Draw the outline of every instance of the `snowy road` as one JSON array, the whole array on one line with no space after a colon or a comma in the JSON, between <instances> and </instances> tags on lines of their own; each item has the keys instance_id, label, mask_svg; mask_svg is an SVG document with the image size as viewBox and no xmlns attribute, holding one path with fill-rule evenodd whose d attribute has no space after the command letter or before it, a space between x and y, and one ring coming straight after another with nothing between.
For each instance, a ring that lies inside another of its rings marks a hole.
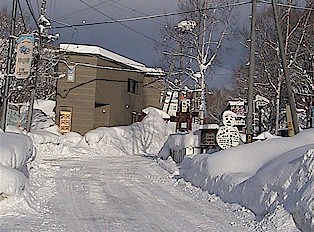
<instances>
[{"instance_id":1,"label":"snowy road","mask_svg":"<svg viewBox=\"0 0 314 232\"><path fill-rule=\"evenodd\" d=\"M74 158L46 160L33 168L34 184L31 188L36 199L41 199L37 204L36 213L27 212L1 217L0 226L0 231L111 231L226 231L257 231L256 224L251 221L255 219L251 213L236 205L225 204L221 200L183 182L179 182L152 159L148 157L122 155L122 156L109 156L89 158Z\"/></svg>"}]
</instances>

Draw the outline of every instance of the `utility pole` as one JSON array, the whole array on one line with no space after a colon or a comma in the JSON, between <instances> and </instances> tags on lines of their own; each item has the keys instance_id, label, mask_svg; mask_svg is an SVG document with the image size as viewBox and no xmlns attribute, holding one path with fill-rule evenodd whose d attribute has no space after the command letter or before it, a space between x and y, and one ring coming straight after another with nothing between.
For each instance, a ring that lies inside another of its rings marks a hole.
<instances>
[{"instance_id":1,"label":"utility pole","mask_svg":"<svg viewBox=\"0 0 314 232\"><path fill-rule=\"evenodd\" d=\"M17 0L13 0L12 14L11 19L11 24L10 33L9 44L7 60L6 65L5 82L5 86L4 99L2 108L1 127L4 132L6 129L6 119L8 106L9 92L9 87L11 78L11 74L10 74L12 67L12 58L14 47L14 42L15 38L14 37L16 21L17 5Z\"/></svg>"},{"instance_id":2,"label":"utility pole","mask_svg":"<svg viewBox=\"0 0 314 232\"><path fill-rule=\"evenodd\" d=\"M203 13L202 31L203 29L202 37L201 42L202 40L201 57L202 64L198 66L200 66L199 75L200 73L201 89L201 95L200 110L199 114L200 124L201 126L205 125L206 121L207 115L206 90L205 75L205 71L203 65L203 64L205 57L206 50L205 47L205 41L207 28L206 25L206 20L207 16ZM206 6L207 8L208 4L206 1Z\"/></svg>"},{"instance_id":3,"label":"utility pole","mask_svg":"<svg viewBox=\"0 0 314 232\"><path fill-rule=\"evenodd\" d=\"M249 75L248 96L248 110L247 117L246 140L247 144L252 142L253 134L253 125L252 127L253 121L253 91L254 85L253 87L255 72L255 47L256 33L255 29L256 19L256 10L257 2L256 0L252 0L252 9L251 24L251 28L250 49L250 60Z\"/></svg>"},{"instance_id":4,"label":"utility pole","mask_svg":"<svg viewBox=\"0 0 314 232\"><path fill-rule=\"evenodd\" d=\"M41 4L41 8L40 15L38 22L39 25L38 32L39 39L38 44L38 55L37 59L40 59L42 47L43 42L47 40L48 36L48 29L51 25L49 21L45 16L46 10L46 0L42 0ZM32 120L33 114L34 102L36 94L36 83L38 76L38 60L36 60L36 65L34 75L32 82L31 98L30 101L27 118L27 131L30 132L31 130Z\"/></svg>"},{"instance_id":5,"label":"utility pole","mask_svg":"<svg viewBox=\"0 0 314 232\"><path fill-rule=\"evenodd\" d=\"M279 24L279 20L277 6L277 2L276 0L272 0L272 3L275 21L276 28L277 32L279 47L282 64L282 66L284 73L287 88L287 92L289 101L289 103L291 110L292 122L295 134L299 133L299 124L296 110L296 106L289 75L289 71L288 69L284 47L282 32Z\"/></svg>"}]
</instances>

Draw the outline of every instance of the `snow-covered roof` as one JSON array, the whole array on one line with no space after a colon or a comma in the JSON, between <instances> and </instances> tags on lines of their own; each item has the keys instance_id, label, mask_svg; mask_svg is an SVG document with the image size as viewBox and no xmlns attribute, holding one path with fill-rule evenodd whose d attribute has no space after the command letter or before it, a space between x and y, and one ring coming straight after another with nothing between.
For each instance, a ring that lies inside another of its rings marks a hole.
<instances>
[{"instance_id":1,"label":"snow-covered roof","mask_svg":"<svg viewBox=\"0 0 314 232\"><path fill-rule=\"evenodd\" d=\"M135 61L112 52L103 48L97 46L89 45L68 44L60 44L60 50L62 50L66 52L72 52L84 54L90 54L99 55L101 56L117 62L139 70L145 72L151 72L151 68L150 67L148 71L148 68L143 64Z\"/></svg>"},{"instance_id":2,"label":"snow-covered roof","mask_svg":"<svg viewBox=\"0 0 314 232\"><path fill-rule=\"evenodd\" d=\"M233 106L237 105L242 106L244 106L244 101L228 101L228 105Z\"/></svg>"},{"instance_id":3,"label":"snow-covered roof","mask_svg":"<svg viewBox=\"0 0 314 232\"><path fill-rule=\"evenodd\" d=\"M165 72L160 68L147 68L147 75L156 76L164 76L165 74Z\"/></svg>"}]
</instances>

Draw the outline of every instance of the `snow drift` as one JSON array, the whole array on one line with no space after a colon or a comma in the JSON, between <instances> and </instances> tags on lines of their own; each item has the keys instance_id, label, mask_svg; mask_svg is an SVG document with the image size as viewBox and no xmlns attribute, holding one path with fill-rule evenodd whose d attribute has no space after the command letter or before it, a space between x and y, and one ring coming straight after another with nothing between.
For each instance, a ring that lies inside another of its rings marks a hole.
<instances>
[{"instance_id":1,"label":"snow drift","mask_svg":"<svg viewBox=\"0 0 314 232\"><path fill-rule=\"evenodd\" d=\"M28 135L13 133L6 133L0 132L0 146L1 150L0 157L0 193L9 196L19 194L24 189L26 181L28 174L27 163L31 162L35 157L35 153L33 147L33 143L30 137L26 136Z\"/></svg>"},{"instance_id":2,"label":"snow drift","mask_svg":"<svg viewBox=\"0 0 314 232\"><path fill-rule=\"evenodd\" d=\"M130 155L134 154L147 155L156 155L159 151L167 139L172 130L169 126L161 117L159 111L150 110L141 122L134 123L130 126L110 127L101 127L94 130L90 131L85 134L84 138L87 144L92 147L97 147L101 149L103 153L109 154L122 153Z\"/></svg>"},{"instance_id":3,"label":"snow drift","mask_svg":"<svg viewBox=\"0 0 314 232\"><path fill-rule=\"evenodd\" d=\"M305 231L314 231L314 215L313 211L314 203L313 197L314 185L313 179L314 165L314 129L310 129L300 133L293 137L289 138L276 138L232 148L211 154L203 154L195 156L190 164L190 168L184 168L184 162L181 174L188 181L195 185L207 190L211 193L220 196L224 201L232 203L238 203L250 209L259 217L263 217L266 213L273 212L278 205L283 205L286 210L292 214L297 226Z\"/></svg>"}]
</instances>

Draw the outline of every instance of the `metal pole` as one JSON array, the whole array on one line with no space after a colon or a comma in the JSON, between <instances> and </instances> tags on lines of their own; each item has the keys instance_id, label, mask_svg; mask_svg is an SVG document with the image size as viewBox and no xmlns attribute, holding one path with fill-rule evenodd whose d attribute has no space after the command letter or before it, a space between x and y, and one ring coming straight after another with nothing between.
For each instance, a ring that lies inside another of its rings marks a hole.
<instances>
[{"instance_id":1,"label":"metal pole","mask_svg":"<svg viewBox=\"0 0 314 232\"><path fill-rule=\"evenodd\" d=\"M294 130L295 134L299 133L299 124L297 114L295 101L293 93L290 79L289 74L284 47L283 39L281 29L279 24L279 20L277 8L277 4L276 0L272 0L273 9L278 39L279 46L281 59L287 88L287 92L289 101L289 103L291 110L293 125Z\"/></svg>"},{"instance_id":2,"label":"metal pole","mask_svg":"<svg viewBox=\"0 0 314 232\"><path fill-rule=\"evenodd\" d=\"M12 68L12 58L14 47L14 37L16 21L17 5L17 0L13 0L12 14L11 19L11 24L10 33L9 44L7 61L6 65L5 82L5 86L4 99L2 108L1 127L4 132L6 129L6 118L8 105L9 93L10 76L10 72Z\"/></svg>"},{"instance_id":3,"label":"metal pole","mask_svg":"<svg viewBox=\"0 0 314 232\"><path fill-rule=\"evenodd\" d=\"M253 132L252 123L253 125L253 87L255 71L255 47L256 33L255 29L256 19L256 7L257 3L256 0L252 0L252 8L251 29L250 50L250 62L249 73L248 94L248 106L247 121L246 136L246 140L247 144L252 142Z\"/></svg>"}]
</instances>

